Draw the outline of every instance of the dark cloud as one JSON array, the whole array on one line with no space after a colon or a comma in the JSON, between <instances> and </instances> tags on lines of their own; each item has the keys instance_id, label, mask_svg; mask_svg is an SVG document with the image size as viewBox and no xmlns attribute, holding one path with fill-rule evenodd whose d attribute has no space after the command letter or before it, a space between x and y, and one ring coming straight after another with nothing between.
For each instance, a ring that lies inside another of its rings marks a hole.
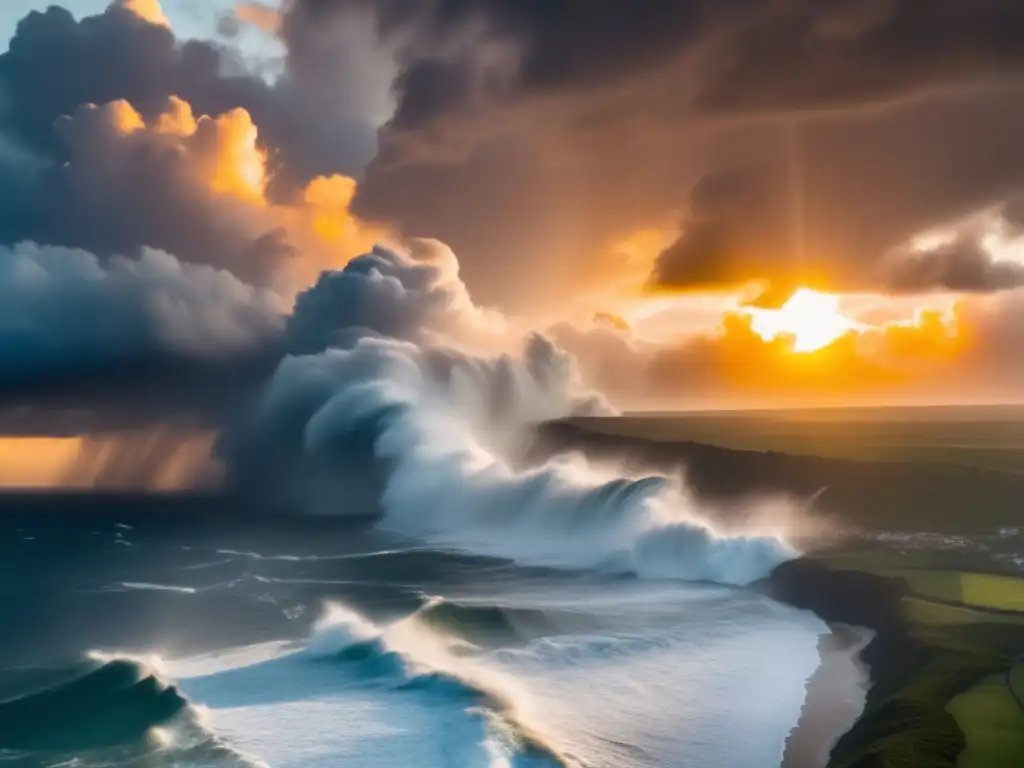
<instances>
[{"instance_id":1,"label":"dark cloud","mask_svg":"<svg viewBox=\"0 0 1024 768\"><path fill-rule=\"evenodd\" d=\"M60 167L70 150L50 126L85 103L126 99L151 121L173 93L191 103L196 113L216 115L240 106L249 112L271 154L271 193L288 197L310 176L336 171L357 172L377 150L373 126L393 115L380 135L381 151L364 175L354 207L365 218L390 222L403 235L438 237L461 254L465 278L482 301L519 309L558 300L569 286L584 291L616 270L611 245L634 230L684 213L683 237L659 260L654 282L682 286L723 285L751 277L869 286L879 259L917 231L998 201L1024 183L1024 162L1017 138L1024 126L1021 92L1011 82L1022 68L1015 40L1024 10L998 0L969 4L943 0L920 6L907 0L830 0L822 2L664 0L636 3L522 0L427 0L291 0L277 17L265 7L242 21L278 35L284 53L276 80L250 74L237 54L213 43L176 40L171 32L118 7L77 22L60 8L27 16L0 62L4 135ZM10 242L25 237L85 247L101 254L156 244L186 259L225 265L275 260L295 244L273 227L246 231L222 248L201 234L227 225L182 208L200 223L190 239L162 227L143 193L131 195L133 227L85 224L126 199L109 195L91 208L76 200L71 168L18 187L5 175L0 237ZM753 165L761 169L751 189L728 189L702 209L687 191L700 179ZM780 122L798 120L803 225L794 233L791 149Z\"/></svg>"},{"instance_id":2,"label":"dark cloud","mask_svg":"<svg viewBox=\"0 0 1024 768\"><path fill-rule=\"evenodd\" d=\"M1021 48L1014 43L1024 24L1024 6L997 0L967 4L952 0L924 4L902 0L831 0L824 2L534 2L494 0L409 3L367 0L293 1L290 12L322 21L372 9L381 39L397 46L396 116L381 132L381 152L367 171L355 207L367 217L391 220L404 233L442 238L462 256L466 280L485 301L514 306L554 301L559 292L586 283L609 244L631 231L684 213L684 236L660 261L654 281L701 288L751 278L814 281L839 287L872 287L881 258L919 231L996 202L1024 184L1024 157L1016 138L1024 128ZM758 180L739 182L698 212L687 192L701 177L718 178L749 166L757 167ZM551 265L550 252L556 251L562 268ZM799 193L802 216L793 214Z\"/></svg>"},{"instance_id":3,"label":"dark cloud","mask_svg":"<svg viewBox=\"0 0 1024 768\"><path fill-rule=\"evenodd\" d=\"M1024 264L1014 261L996 259L977 239L967 236L934 248L902 254L893 262L888 275L889 285L894 291L911 292L920 292L932 290L944 290L966 292L986 292L999 291L1024 286Z\"/></svg>"},{"instance_id":4,"label":"dark cloud","mask_svg":"<svg viewBox=\"0 0 1024 768\"><path fill-rule=\"evenodd\" d=\"M1024 56L1016 42L1024 30L1024 9L1010 0L987 0L967 4L954 0L921 3L914 0L828 0L824 2L729 0L641 0L626 4L608 0L431 0L413 4L402 0L292 0L287 15L300 15L313 23L370 9L375 16L380 37L399 40L407 62L444 50L450 63L469 68L493 66L493 55L458 47L467 37L515 49L514 87L496 96L520 99L533 95L611 89L621 81L633 82L672 70L676 87L673 96L681 112L813 109L895 98L938 87L959 86L1019 72ZM399 94L420 104L430 98L410 82Z\"/></svg>"},{"instance_id":5,"label":"dark cloud","mask_svg":"<svg viewBox=\"0 0 1024 768\"><path fill-rule=\"evenodd\" d=\"M144 20L128 9L115 4L101 14L77 20L65 9L53 6L42 12L34 11L20 21L7 51L0 55L0 122L3 132L60 162L64 150L51 127L60 116L71 114L84 104L127 100L147 118L160 114L169 96L178 96L193 105L197 114L217 115L237 107L246 109L260 129L261 140L275 153L275 162L291 177L302 181L319 174L357 171L373 153L373 125L365 119L366 86L358 86L357 61L314 56L325 47L310 46L316 31L305 26L300 33L287 25L284 33L292 48L283 77L272 83L246 72L243 61L229 50L207 41L178 41L170 29Z\"/></svg>"},{"instance_id":6,"label":"dark cloud","mask_svg":"<svg viewBox=\"0 0 1024 768\"><path fill-rule=\"evenodd\" d=\"M972 3L944 0L923 3L916 0L830 0L826 2L774 2L739 25L724 50L715 52L716 66L698 89L697 107L714 111L820 109L899 98L934 89L983 85L994 78L1019 77L1024 60L1024 52L1016 41L1024 31L1024 6L1009 0L984 0Z\"/></svg>"},{"instance_id":7,"label":"dark cloud","mask_svg":"<svg viewBox=\"0 0 1024 768\"><path fill-rule=\"evenodd\" d=\"M843 290L887 290L899 282L901 290L1006 288L1014 283L1003 265L985 266L986 257L975 247L958 247L920 261L913 278L892 254L907 252L907 242L926 230L951 226L968 215L1012 200L1024 186L1024 155L1013 135L1024 128L1024 111L1018 90L912 104L889 113L807 121L795 129L775 130L774 157L769 149L765 164L709 173L693 187L688 197L679 239L660 255L651 278L654 285L693 290L752 281L770 282L773 292L781 296L795 284ZM967 239L977 241L984 233L972 232ZM1005 216L1012 218L1012 203Z\"/></svg>"},{"instance_id":8,"label":"dark cloud","mask_svg":"<svg viewBox=\"0 0 1024 768\"><path fill-rule=\"evenodd\" d=\"M26 244L0 249L0 404L9 418L11 409L44 407L58 412L102 409L111 423L140 420L179 411L203 411L224 405L223 397L267 370L266 359L278 356L283 324L281 298L243 283L229 273L204 266L187 265L160 251L144 251L139 259L114 258L105 265L88 251Z\"/></svg>"},{"instance_id":9,"label":"dark cloud","mask_svg":"<svg viewBox=\"0 0 1024 768\"><path fill-rule=\"evenodd\" d=\"M220 153L250 149L245 132L250 125L243 113L232 113L218 120L202 119L196 123L184 101L164 102L164 120L182 120L181 128L160 129L160 118L154 118L153 126L142 125L138 114L125 102L114 102L100 107L85 105L56 121L51 131L62 143L64 162L33 173L14 175L5 181L15 189L0 204L1 237L7 242L31 241L82 248L104 257L134 253L146 246L167 250L190 262L227 268L249 280L264 281L296 252L283 228L267 222L260 211L216 187L221 166ZM237 162L232 154L226 162Z\"/></svg>"},{"instance_id":10,"label":"dark cloud","mask_svg":"<svg viewBox=\"0 0 1024 768\"><path fill-rule=\"evenodd\" d=\"M285 335L294 352L321 350L355 327L408 340L425 330L448 334L486 323L466 288L482 303L525 309L557 307L624 271L615 243L642 228L682 221L678 239L658 256L651 281L655 286L700 290L759 280L769 288L757 302L777 306L798 283L840 289L994 291L1020 286L1021 267L991 257L975 234L927 251L906 250L914 235L980 210L1001 209L1006 226L1021 226L1024 182L1024 88L1020 84L1024 6L1007 0L820 0L640 0L628 3L609 0L293 0L258 24L284 46L279 75L265 79L235 50L208 42L177 40L171 31L120 6L78 21L59 7L25 17L0 62L0 243L28 240L86 249L30 257L0 250L20 294L7 297L15 310L0 327L7 353L0 392L21 396L74 392L166 392L231 391L228 380L251 384L280 347L252 289L304 248L296 210L272 211L259 176L225 180L217 158L246 145L253 125L269 155L271 192L284 207L313 175L364 171L355 205L368 219L392 222L401 235L438 237L462 257L435 244L407 256L377 249L322 277L299 298ZM733 327L729 346L701 337L663 354L636 342L628 327L604 317L599 333L567 338L594 360L595 378L623 374L623 358L671 388L690 375L711 393L723 380L718 372L763 354L748 328ZM173 289L138 272L160 260L147 245L172 253L180 278ZM33 305L22 274L41 272L52 289ZM219 369L207 354L179 343L187 336L233 361ZM1008 312L978 319L976 327L1003 329ZM994 330L988 367L1009 342ZM194 265L216 265L236 275L194 271ZM174 308L173 322L161 323L156 308ZM63 342L55 327L74 325ZM16 318L32 318L32 334Z\"/></svg>"},{"instance_id":11,"label":"dark cloud","mask_svg":"<svg viewBox=\"0 0 1024 768\"><path fill-rule=\"evenodd\" d=\"M681 237L661 253L655 264L651 283L657 287L681 289L735 288L755 279L790 284L798 280L797 234L794 230L792 194L778 168L759 167L738 169L704 176L690 192Z\"/></svg>"},{"instance_id":12,"label":"dark cloud","mask_svg":"<svg viewBox=\"0 0 1024 768\"><path fill-rule=\"evenodd\" d=\"M432 118L443 115L451 108L459 105L468 99L473 89L471 71L463 67L459 63L436 58L420 58L412 62L399 76L394 85L396 91L404 95L391 122L392 129L403 130L430 122Z\"/></svg>"},{"instance_id":13,"label":"dark cloud","mask_svg":"<svg viewBox=\"0 0 1024 768\"><path fill-rule=\"evenodd\" d=\"M462 274L481 304L526 311L553 300L563 299L567 282L584 283L583 260L588 245L599 249L609 232L623 226L622 220L599 209L581 188L584 181L552 161L552 156L528 143L515 141L478 146L469 157L458 163L429 164L388 168L371 166L354 202L355 212L370 220L387 220L404 236L436 238L450 245L460 258Z\"/></svg>"}]
</instances>

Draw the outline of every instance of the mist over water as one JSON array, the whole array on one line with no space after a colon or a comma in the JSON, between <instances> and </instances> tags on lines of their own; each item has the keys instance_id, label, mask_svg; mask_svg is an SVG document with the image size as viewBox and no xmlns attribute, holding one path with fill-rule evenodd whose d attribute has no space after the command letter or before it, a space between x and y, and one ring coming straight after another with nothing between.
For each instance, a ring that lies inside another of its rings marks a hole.
<instances>
[{"instance_id":1,"label":"mist over water","mask_svg":"<svg viewBox=\"0 0 1024 768\"><path fill-rule=\"evenodd\" d=\"M465 339L479 340L495 320L474 307L457 275L457 264L447 250L433 251L426 260L379 249L338 273L325 274L317 285L298 300L289 332L295 341L330 340L323 351L286 357L267 385L255 416L241 431L250 454L253 446L270 445L289 467L305 463L321 476L344 475L355 449L371 453L384 477L379 490L380 526L419 540L534 565L595 569L649 577L745 584L767 575L773 567L796 553L781 535L720 535L679 483L664 476L627 477L591 466L581 455L560 456L538 466L516 466L515 449L537 423L570 415L612 412L604 400L581 381L572 357L538 334L515 335L508 329L490 341L510 346L513 351L499 355L469 352ZM322 513L343 513L348 499L344 486L329 484L307 505Z\"/></svg>"}]
</instances>

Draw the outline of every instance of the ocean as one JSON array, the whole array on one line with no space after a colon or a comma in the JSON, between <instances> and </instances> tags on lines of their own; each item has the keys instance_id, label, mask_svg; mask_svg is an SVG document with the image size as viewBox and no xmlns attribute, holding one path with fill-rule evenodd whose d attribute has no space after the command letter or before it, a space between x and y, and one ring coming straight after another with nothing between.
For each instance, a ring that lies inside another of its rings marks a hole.
<instances>
[{"instance_id":1,"label":"ocean","mask_svg":"<svg viewBox=\"0 0 1024 768\"><path fill-rule=\"evenodd\" d=\"M504 458L517 452L496 445L506 420L523 425L523 414L483 402L454 412L430 393L413 398L400 384L408 369L375 365L373 377L350 375L357 354L287 362L267 392L256 428L240 444L277 447L300 439L305 463L292 474L275 453L273 483L258 484L258 461L243 465L251 489L315 490L318 514L288 514L247 494L23 494L0 498L0 765L14 768L313 767L327 766L664 768L815 767L857 715L856 706L817 735L797 730L837 704L821 694L837 686L819 678L830 629L816 615L773 601L752 586L795 556L814 511L785 496L744 499L741 516L716 517L715 507L668 474L636 474L567 449L526 463ZM877 527L847 534L890 548L956 547L1019 567L1020 531L992 527L991 533L956 536ZM360 477L359 445L367 436L384 481ZM838 479L860 489L867 465L841 465ZM739 484L739 474L715 459L713 476ZM365 507L358 482L375 489L376 508ZM989 481L1002 490L1007 471L1000 467ZM794 744L816 764L791 757ZM923 482L917 474L907 488L919 494Z\"/></svg>"},{"instance_id":2,"label":"ocean","mask_svg":"<svg viewBox=\"0 0 1024 768\"><path fill-rule=\"evenodd\" d=\"M352 520L246 518L205 510L216 498L182 501L179 508L156 515L142 496L98 515L61 500L66 508L5 516L0 604L4 605L3 670L0 674L0 764L7 766L424 766L685 766L778 765L804 703L807 680L819 666L818 640L825 627L817 618L736 586L636 576L600 570L527 565L419 541Z\"/></svg>"},{"instance_id":3,"label":"ocean","mask_svg":"<svg viewBox=\"0 0 1024 768\"><path fill-rule=\"evenodd\" d=\"M306 471L297 484L333 501L318 514L292 514L227 493L163 494L0 494L0 767L9 768L317 767L321 766L691 768L824 766L830 744L852 725L863 704L864 673L854 655L865 640L844 641L812 613L773 601L752 587L782 561L799 556L802 530L830 531L851 521L793 506L793 497L742 499L743 519L715 517L716 506L667 474L639 474L565 450L517 469L434 411L388 409L370 431L390 467L383 483L353 481L359 461L329 464L350 469L339 486ZM1021 569L1021 530L1003 519L1020 492L1006 462L978 471L972 447L954 434L958 465L969 466L971 482L932 461L830 464L767 455L693 456L697 485L737 487L826 472L834 497L872 523L845 528L842 538L897 554L919 549L957 554L968 568ZM972 498L1002 500L968 514L952 492L960 486ZM902 523L884 499L920 498L922 505L902 505ZM375 485L380 504L370 510L357 486ZM943 524L941 531L913 526L923 519ZM951 500L941 511L928 495ZM887 434L908 433L896 423Z\"/></svg>"}]
</instances>

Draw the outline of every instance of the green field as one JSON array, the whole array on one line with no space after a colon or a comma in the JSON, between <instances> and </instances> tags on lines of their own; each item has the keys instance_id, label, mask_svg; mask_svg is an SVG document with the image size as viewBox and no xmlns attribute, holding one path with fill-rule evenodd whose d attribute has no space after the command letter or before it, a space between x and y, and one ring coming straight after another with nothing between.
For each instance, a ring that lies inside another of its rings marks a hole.
<instances>
[{"instance_id":1,"label":"green field","mask_svg":"<svg viewBox=\"0 0 1024 768\"><path fill-rule=\"evenodd\" d=\"M958 759L958 768L1020 768L1024 754L1024 713L1010 694L1003 674L996 674L985 679L952 700L946 709L954 716L965 735L966 747ZM1024 690L1024 673L1014 672L1014 682L1017 690Z\"/></svg>"},{"instance_id":2,"label":"green field","mask_svg":"<svg viewBox=\"0 0 1024 768\"><path fill-rule=\"evenodd\" d=\"M903 595L891 625L885 631L883 657L874 661L875 687L870 691L864 713L853 729L837 744L829 768L1017 768L1024 765L1024 711L1007 686L1007 675L1020 696L1024 691L1024 579L1003 574L963 571L938 566L941 561L952 567L951 554L922 552L902 555L875 548L820 557L830 568L857 571L887 577Z\"/></svg>"},{"instance_id":3,"label":"green field","mask_svg":"<svg viewBox=\"0 0 1024 768\"><path fill-rule=\"evenodd\" d=\"M885 570L885 574L905 579L916 594L939 600L985 609L1024 612L1024 582L1017 578L993 574L924 569Z\"/></svg>"},{"instance_id":4,"label":"green field","mask_svg":"<svg viewBox=\"0 0 1024 768\"><path fill-rule=\"evenodd\" d=\"M1024 473L1024 405L977 407L866 408L665 413L631 413L620 417L586 418L587 429L600 433L664 441L691 441L740 450L775 451L786 453L856 460L942 463Z\"/></svg>"}]
</instances>

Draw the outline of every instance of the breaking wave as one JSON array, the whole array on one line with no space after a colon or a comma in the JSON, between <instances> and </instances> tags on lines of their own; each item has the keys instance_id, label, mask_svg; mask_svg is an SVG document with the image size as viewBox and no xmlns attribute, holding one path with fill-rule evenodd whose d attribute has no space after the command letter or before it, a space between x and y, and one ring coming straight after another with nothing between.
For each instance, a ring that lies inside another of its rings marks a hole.
<instances>
[{"instance_id":1,"label":"breaking wave","mask_svg":"<svg viewBox=\"0 0 1024 768\"><path fill-rule=\"evenodd\" d=\"M533 402L548 397L547 390L555 385L555 402L575 402L564 392L569 376L549 372L566 364L547 343L536 339L523 362L504 357L489 361L444 354L449 367L439 376L436 352L394 340L363 338L350 349L331 349L317 355L288 358L281 364L266 392L261 416L265 424L302 415L302 450L312 463L328 467L357 436L369 432L375 457L388 468L380 502L383 512L381 527L439 545L540 566L606 570L646 577L745 584L762 577L794 551L778 536L722 536L702 517L684 490L663 475L629 479L598 470L579 456L561 456L539 467L518 470L504 455L492 436L531 425L527 414L555 410ZM336 489L337 504L344 505L344 491Z\"/></svg>"},{"instance_id":2,"label":"breaking wave","mask_svg":"<svg viewBox=\"0 0 1024 768\"><path fill-rule=\"evenodd\" d=\"M565 629L583 629L586 624L582 616L568 613L560 614L550 609L502 606L491 604L472 604L449 601L442 598L432 598L417 613L418 619L435 631L481 646L498 645L516 642L525 642Z\"/></svg>"},{"instance_id":3,"label":"breaking wave","mask_svg":"<svg viewBox=\"0 0 1024 768\"><path fill-rule=\"evenodd\" d=\"M69 671L66 679L0 703L0 749L17 750L76 750L111 746L142 740L155 728L171 721L187 707L188 703L175 686L168 684L146 662L125 658L94 658Z\"/></svg>"},{"instance_id":4,"label":"breaking wave","mask_svg":"<svg viewBox=\"0 0 1024 768\"><path fill-rule=\"evenodd\" d=\"M433 706L455 705L482 725L481 747L495 758L494 765L507 765L518 756L529 756L546 765L573 766L577 764L572 757L561 753L534 723L530 715L528 694L514 677L459 652L458 640L433 632L424 614L438 609L444 602L432 601L419 611L382 628L346 606L332 603L316 625L305 653L317 660L347 665L366 681L374 681L395 691L429 696Z\"/></svg>"},{"instance_id":5,"label":"breaking wave","mask_svg":"<svg viewBox=\"0 0 1024 768\"><path fill-rule=\"evenodd\" d=\"M742 585L760 578L795 553L784 538L774 533L726 535L714 527L681 485L660 474L633 479L594 467L581 456L565 455L539 466L522 468L515 460L525 435L538 423L572 414L607 412L607 404L582 384L573 357L539 334L525 334L517 354L486 355L467 353L461 339L479 334L481 312L471 304L450 252L421 260L378 248L338 272L327 273L298 299L288 332L295 348L306 353L284 358L269 382L253 421L224 441L234 478L248 466L247 482L274 476L274 485L299 487L306 509L332 513L351 513L358 490L379 481L371 493L382 514L379 526L434 545L541 566L576 569L598 569L648 578L705 581ZM250 459L263 450L262 464Z\"/></svg>"}]
</instances>

